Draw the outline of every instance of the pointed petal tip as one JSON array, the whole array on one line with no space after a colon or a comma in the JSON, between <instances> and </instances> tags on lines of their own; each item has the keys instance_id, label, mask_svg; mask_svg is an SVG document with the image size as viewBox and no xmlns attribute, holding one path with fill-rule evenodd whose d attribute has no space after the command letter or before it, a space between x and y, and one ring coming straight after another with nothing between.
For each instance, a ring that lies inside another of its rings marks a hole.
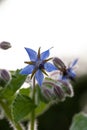
<instances>
[{"instance_id":1,"label":"pointed petal tip","mask_svg":"<svg viewBox=\"0 0 87 130\"><path fill-rule=\"evenodd\" d=\"M22 69L19 73L21 74L25 74L26 75L31 74L34 68L34 66L32 65L28 65Z\"/></svg>"},{"instance_id":2,"label":"pointed petal tip","mask_svg":"<svg viewBox=\"0 0 87 130\"><path fill-rule=\"evenodd\" d=\"M23 75L23 71L22 70L18 73L21 74Z\"/></svg>"},{"instance_id":3,"label":"pointed petal tip","mask_svg":"<svg viewBox=\"0 0 87 130\"><path fill-rule=\"evenodd\" d=\"M29 49L26 47L24 47L24 49Z\"/></svg>"},{"instance_id":4,"label":"pointed petal tip","mask_svg":"<svg viewBox=\"0 0 87 130\"><path fill-rule=\"evenodd\" d=\"M30 48L25 47L25 49L28 54L31 61L36 61L37 57L37 52Z\"/></svg>"},{"instance_id":5,"label":"pointed petal tip","mask_svg":"<svg viewBox=\"0 0 87 130\"><path fill-rule=\"evenodd\" d=\"M79 59L77 57L71 64L72 67L76 65Z\"/></svg>"},{"instance_id":6,"label":"pointed petal tip","mask_svg":"<svg viewBox=\"0 0 87 130\"><path fill-rule=\"evenodd\" d=\"M80 58L76 58L74 61L77 63L79 59Z\"/></svg>"}]
</instances>

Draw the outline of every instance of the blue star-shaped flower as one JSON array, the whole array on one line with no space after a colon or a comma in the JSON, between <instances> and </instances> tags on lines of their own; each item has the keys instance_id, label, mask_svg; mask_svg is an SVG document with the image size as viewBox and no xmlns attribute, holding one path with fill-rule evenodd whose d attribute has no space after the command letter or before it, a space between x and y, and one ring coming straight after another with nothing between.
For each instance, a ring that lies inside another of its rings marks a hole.
<instances>
[{"instance_id":1,"label":"blue star-shaped flower","mask_svg":"<svg viewBox=\"0 0 87 130\"><path fill-rule=\"evenodd\" d=\"M78 61L78 59L75 59L69 66L66 70L66 72L64 76L61 78L65 79L69 79L74 80L76 76L76 71L75 73L74 68Z\"/></svg>"},{"instance_id":2,"label":"blue star-shaped flower","mask_svg":"<svg viewBox=\"0 0 87 130\"><path fill-rule=\"evenodd\" d=\"M60 69L60 73L59 80L65 80L69 79L74 80L76 76L76 72L74 70L74 66L77 64L78 60L79 59L75 59L67 68L66 66L61 59L60 59L56 57L53 59L54 66L55 65L56 66L59 71Z\"/></svg>"},{"instance_id":3,"label":"blue star-shaped flower","mask_svg":"<svg viewBox=\"0 0 87 130\"><path fill-rule=\"evenodd\" d=\"M27 66L23 68L20 72L20 74L25 74L26 75L31 74L31 79L35 74L35 77L40 87L42 85L44 77L43 73L47 75L48 74L44 71L46 70L48 72L52 72L50 71L56 70L56 67L52 64L48 62L48 61L52 59L53 58L46 59L49 57L50 53L49 51L50 49L47 50L40 54L40 48L38 49L38 53L35 51L29 48L25 48L25 49L27 52L31 61L27 62L29 61L24 62L28 64Z\"/></svg>"}]
</instances>

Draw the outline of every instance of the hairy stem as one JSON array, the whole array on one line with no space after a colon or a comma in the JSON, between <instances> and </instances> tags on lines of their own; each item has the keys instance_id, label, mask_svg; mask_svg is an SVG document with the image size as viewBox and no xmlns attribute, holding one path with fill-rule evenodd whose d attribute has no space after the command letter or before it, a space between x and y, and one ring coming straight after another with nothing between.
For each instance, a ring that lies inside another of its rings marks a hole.
<instances>
[{"instance_id":1,"label":"hairy stem","mask_svg":"<svg viewBox=\"0 0 87 130\"><path fill-rule=\"evenodd\" d=\"M30 126L30 130L34 130L34 126L35 118L35 110L32 110L31 115ZM34 104L35 102L35 77L33 77L33 83L32 94L32 98Z\"/></svg>"},{"instance_id":2,"label":"hairy stem","mask_svg":"<svg viewBox=\"0 0 87 130\"><path fill-rule=\"evenodd\" d=\"M7 118L15 129L18 130L22 130L22 128L20 124L18 123L14 123L13 119L12 121L11 111L6 102L2 101L0 101L0 105L1 105L5 113Z\"/></svg>"}]
</instances>

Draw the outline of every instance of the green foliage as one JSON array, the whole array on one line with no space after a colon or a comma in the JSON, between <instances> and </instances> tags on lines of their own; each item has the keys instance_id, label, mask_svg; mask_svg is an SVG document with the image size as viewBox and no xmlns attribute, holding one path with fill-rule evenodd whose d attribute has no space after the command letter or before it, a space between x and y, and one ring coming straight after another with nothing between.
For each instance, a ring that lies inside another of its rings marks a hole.
<instances>
[{"instance_id":1,"label":"green foliage","mask_svg":"<svg viewBox=\"0 0 87 130\"><path fill-rule=\"evenodd\" d=\"M35 102L37 106L35 109L35 115L36 117L40 115L49 108L49 104L51 104L45 101L43 96L42 95L41 89L43 89L37 85L36 84L35 91Z\"/></svg>"},{"instance_id":2,"label":"green foliage","mask_svg":"<svg viewBox=\"0 0 87 130\"><path fill-rule=\"evenodd\" d=\"M40 102L37 108L35 109L36 117L42 114L48 109L50 105L43 102Z\"/></svg>"},{"instance_id":3,"label":"green foliage","mask_svg":"<svg viewBox=\"0 0 87 130\"><path fill-rule=\"evenodd\" d=\"M84 114L84 113L80 113L76 115L75 115L73 119L72 126L71 124L70 130L87 130L87 115Z\"/></svg>"},{"instance_id":4,"label":"green foliage","mask_svg":"<svg viewBox=\"0 0 87 130\"><path fill-rule=\"evenodd\" d=\"M13 96L18 89L22 86L26 78L26 76L25 75L21 75L19 74L19 70L17 70L12 77L12 79L9 84L7 84L5 88L0 92L2 93L0 93L3 98L10 99L11 97L12 96Z\"/></svg>"},{"instance_id":5,"label":"green foliage","mask_svg":"<svg viewBox=\"0 0 87 130\"><path fill-rule=\"evenodd\" d=\"M11 72L12 76L12 78L10 82L6 84L3 85L1 81L0 88L0 101L4 100L3 101L3 105L8 106L5 108L9 110L8 112L8 116L10 113L10 118L11 122L20 125L20 123L21 121L30 120L32 111L34 110L35 114L35 118L39 118L40 115L47 111L50 106L55 103L60 104L59 101L63 105L65 103L65 106L63 106L63 109L67 109L63 111L67 111L68 114L69 112L68 108L69 103L68 103L66 108L66 101L64 102L62 102L59 100L58 96L55 96L55 98L50 97L50 95L48 95L50 100L46 100L45 96L43 94L42 88L47 88L53 92L54 93L53 89L55 86L56 85L60 85L62 90L63 90L66 95L65 97L66 99L67 95L71 95L71 93L69 93L73 90L70 88L71 89L67 89L70 87L65 85L67 84L63 84L57 81L50 78L46 78L46 81L45 79L42 87L39 87L36 83L35 86L35 102L33 102L32 97L32 88L34 87L30 86L27 88L21 88L25 81L27 76L25 75L20 75L19 72L21 70L18 70L14 72ZM79 117L78 121L78 123L76 117L79 115L75 116L72 124L70 130L79 130L84 126L85 126L85 129L81 129L82 130L83 130L87 129L86 126L86 116L82 115ZM58 114L59 119L61 120L62 114L62 109L61 109L59 105L58 108L59 109L61 110ZM70 101L70 105L72 108L72 101ZM73 100L74 104L76 102L76 98L74 102ZM84 116L85 120L84 122L84 120L82 116ZM81 121L83 122L81 126ZM45 83L48 82L48 84ZM71 110L70 110L71 112L73 111ZM1 101L0 104L1 106ZM8 110L4 110L6 111ZM80 120L80 124L79 122ZM19 125L18 127L20 127ZM63 85L65 86L62 86ZM70 114L69 115L70 117Z\"/></svg>"},{"instance_id":6,"label":"green foliage","mask_svg":"<svg viewBox=\"0 0 87 130\"><path fill-rule=\"evenodd\" d=\"M26 114L28 114L34 109L35 109L36 106L35 105L31 99L27 96L19 94L18 94L12 104L12 115L15 122L17 122L21 120L23 120L24 117L28 115Z\"/></svg>"},{"instance_id":7,"label":"green foliage","mask_svg":"<svg viewBox=\"0 0 87 130\"><path fill-rule=\"evenodd\" d=\"M35 117L39 116L40 115L44 112L49 108L49 104L47 101L47 103L43 101L42 100L43 96L42 98L41 92L41 88L37 85L36 84L35 91L35 103L37 104L34 104L38 107L35 107ZM19 90L19 94L25 95L29 97L31 97L32 88L30 87L28 88L23 88ZM30 118L30 114L26 114L28 115L24 118L26 120Z\"/></svg>"},{"instance_id":8,"label":"green foliage","mask_svg":"<svg viewBox=\"0 0 87 130\"><path fill-rule=\"evenodd\" d=\"M29 95L31 91L30 92L31 88L23 88L19 90L19 93L23 95L29 96Z\"/></svg>"}]
</instances>

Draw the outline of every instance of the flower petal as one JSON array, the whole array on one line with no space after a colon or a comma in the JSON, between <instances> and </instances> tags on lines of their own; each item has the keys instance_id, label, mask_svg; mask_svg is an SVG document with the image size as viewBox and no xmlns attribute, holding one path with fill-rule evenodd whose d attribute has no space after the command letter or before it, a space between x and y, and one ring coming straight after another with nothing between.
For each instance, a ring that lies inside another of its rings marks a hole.
<instances>
[{"instance_id":1,"label":"flower petal","mask_svg":"<svg viewBox=\"0 0 87 130\"><path fill-rule=\"evenodd\" d=\"M23 68L20 72L20 74L27 74L25 75L31 74L34 68L34 66L32 65L27 65L27 66Z\"/></svg>"},{"instance_id":2,"label":"flower petal","mask_svg":"<svg viewBox=\"0 0 87 130\"><path fill-rule=\"evenodd\" d=\"M43 73L39 70L38 70L35 75L35 77L40 87L42 85L44 77Z\"/></svg>"},{"instance_id":3,"label":"flower petal","mask_svg":"<svg viewBox=\"0 0 87 130\"><path fill-rule=\"evenodd\" d=\"M71 68L77 64L78 60L79 59L75 59L70 65L70 69Z\"/></svg>"},{"instance_id":4,"label":"flower petal","mask_svg":"<svg viewBox=\"0 0 87 130\"><path fill-rule=\"evenodd\" d=\"M68 72L69 76L73 78L76 77L76 74L74 70L72 70Z\"/></svg>"},{"instance_id":5,"label":"flower petal","mask_svg":"<svg viewBox=\"0 0 87 130\"><path fill-rule=\"evenodd\" d=\"M48 56L49 57L50 54L49 49L47 50L43 52L42 51L40 58L41 56L41 60L45 60Z\"/></svg>"},{"instance_id":6,"label":"flower petal","mask_svg":"<svg viewBox=\"0 0 87 130\"><path fill-rule=\"evenodd\" d=\"M45 67L46 71L50 72L54 70L57 70L57 68L52 64L48 62L44 64L44 69Z\"/></svg>"},{"instance_id":7,"label":"flower petal","mask_svg":"<svg viewBox=\"0 0 87 130\"><path fill-rule=\"evenodd\" d=\"M37 57L37 52L29 48L25 48L25 49L27 52L31 61L36 61Z\"/></svg>"}]
</instances>

